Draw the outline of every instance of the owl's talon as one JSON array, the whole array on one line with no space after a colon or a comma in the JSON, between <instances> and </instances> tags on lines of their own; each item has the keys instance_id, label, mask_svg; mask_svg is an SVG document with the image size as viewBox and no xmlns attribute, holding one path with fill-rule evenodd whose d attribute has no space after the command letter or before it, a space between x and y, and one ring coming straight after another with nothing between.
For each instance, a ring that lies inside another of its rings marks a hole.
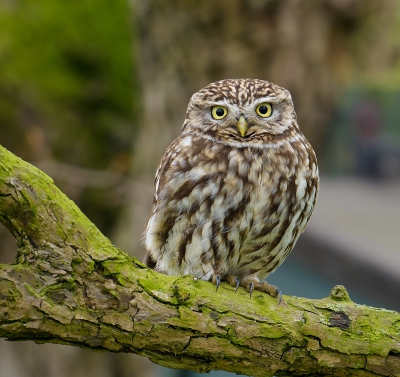
<instances>
[{"instance_id":1,"label":"owl's talon","mask_svg":"<svg viewBox=\"0 0 400 377\"><path fill-rule=\"evenodd\" d=\"M254 285L251 281L251 283L249 283L249 288L250 298L251 298L253 290L254 290Z\"/></svg>"},{"instance_id":2,"label":"owl's talon","mask_svg":"<svg viewBox=\"0 0 400 377\"><path fill-rule=\"evenodd\" d=\"M267 281L262 281L264 282L260 282L260 285L259 290L263 291L267 293L272 297L274 298L278 298L278 304L281 302L282 298L282 294L281 290L277 287L273 285L268 283Z\"/></svg>"},{"instance_id":3,"label":"owl's talon","mask_svg":"<svg viewBox=\"0 0 400 377\"><path fill-rule=\"evenodd\" d=\"M280 304L282 300L282 294L281 290L277 287L268 283L268 282L265 281L249 280L243 284L241 284L250 294L250 298L251 298L253 291L256 290L267 293L268 294L272 297L274 298L278 298L278 304Z\"/></svg>"},{"instance_id":4,"label":"owl's talon","mask_svg":"<svg viewBox=\"0 0 400 377\"><path fill-rule=\"evenodd\" d=\"M219 275L217 275L215 276L216 292L217 292L221 282L221 279Z\"/></svg>"},{"instance_id":5,"label":"owl's talon","mask_svg":"<svg viewBox=\"0 0 400 377\"><path fill-rule=\"evenodd\" d=\"M278 305L281 303L282 299L282 292L277 286L276 288L277 292L277 296L276 296L278 299Z\"/></svg>"},{"instance_id":6,"label":"owl's talon","mask_svg":"<svg viewBox=\"0 0 400 377\"><path fill-rule=\"evenodd\" d=\"M235 277L235 279L234 279L236 283L235 289L234 293L236 293L240 285L240 281L239 278Z\"/></svg>"}]
</instances>

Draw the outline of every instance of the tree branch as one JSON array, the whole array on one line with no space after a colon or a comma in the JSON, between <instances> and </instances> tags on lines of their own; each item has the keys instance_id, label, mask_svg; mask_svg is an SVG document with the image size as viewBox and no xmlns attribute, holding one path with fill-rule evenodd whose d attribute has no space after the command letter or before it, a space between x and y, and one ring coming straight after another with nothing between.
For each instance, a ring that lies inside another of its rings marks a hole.
<instances>
[{"instance_id":1,"label":"tree branch","mask_svg":"<svg viewBox=\"0 0 400 377\"><path fill-rule=\"evenodd\" d=\"M14 340L30 339L40 343L48 342L72 345L99 350L136 353L148 357L156 363L173 368L183 368L202 372L219 369L255 376L289 375L382 376L400 376L400 313L358 305L350 300L345 289L337 285L327 299L314 300L285 296L281 304L266 294L255 291L251 299L241 287L236 295L230 286L223 283L216 294L214 286L207 282L194 280L192 276L174 277L163 275L150 270L112 245L72 202L55 187L51 179L39 170L0 147L0 220L16 238L18 245L17 264L0 266L0 336Z\"/></svg>"}]
</instances>

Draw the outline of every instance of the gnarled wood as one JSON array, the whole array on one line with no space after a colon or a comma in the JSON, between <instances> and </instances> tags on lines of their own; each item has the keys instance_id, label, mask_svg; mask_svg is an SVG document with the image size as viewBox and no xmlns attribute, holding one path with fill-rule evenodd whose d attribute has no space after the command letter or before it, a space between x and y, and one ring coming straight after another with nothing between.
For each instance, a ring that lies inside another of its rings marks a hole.
<instances>
[{"instance_id":1,"label":"gnarled wood","mask_svg":"<svg viewBox=\"0 0 400 377\"><path fill-rule=\"evenodd\" d=\"M218 369L256 376L288 375L383 376L400 376L400 313L358 305L352 302L343 287L336 286L327 299L314 300L285 296L281 304L266 294L255 291L251 300L242 288L235 295L232 287L223 283L216 294L213 284L194 280L192 276L172 277L159 274L148 269L113 246L70 200L65 197L45 174L1 147L0 152L0 220L15 237L18 244L17 264L0 266L0 337L16 340L31 339L40 343L49 342L117 352L131 352L146 356L156 363L173 368L186 368L201 372Z\"/></svg>"}]
</instances>

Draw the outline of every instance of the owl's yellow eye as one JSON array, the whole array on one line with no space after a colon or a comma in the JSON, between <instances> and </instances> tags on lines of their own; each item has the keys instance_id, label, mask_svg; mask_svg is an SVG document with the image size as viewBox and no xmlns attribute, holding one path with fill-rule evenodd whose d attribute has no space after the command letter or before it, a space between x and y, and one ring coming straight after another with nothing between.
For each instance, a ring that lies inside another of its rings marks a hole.
<instances>
[{"instance_id":1,"label":"owl's yellow eye","mask_svg":"<svg viewBox=\"0 0 400 377\"><path fill-rule=\"evenodd\" d=\"M211 109L211 113L213 118L217 120L223 119L228 113L227 109L225 107L219 106L213 106Z\"/></svg>"},{"instance_id":2,"label":"owl's yellow eye","mask_svg":"<svg viewBox=\"0 0 400 377\"><path fill-rule=\"evenodd\" d=\"M270 117L272 114L272 105L269 103L260 103L256 108L256 110L257 114L264 118Z\"/></svg>"}]
</instances>

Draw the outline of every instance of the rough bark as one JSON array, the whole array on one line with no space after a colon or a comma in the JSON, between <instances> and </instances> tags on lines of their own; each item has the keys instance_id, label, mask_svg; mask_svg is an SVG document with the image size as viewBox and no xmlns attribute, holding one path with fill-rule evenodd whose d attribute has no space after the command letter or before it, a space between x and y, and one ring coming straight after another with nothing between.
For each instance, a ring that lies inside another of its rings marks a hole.
<instances>
[{"instance_id":1,"label":"rough bark","mask_svg":"<svg viewBox=\"0 0 400 377\"><path fill-rule=\"evenodd\" d=\"M235 294L230 286L222 284L217 294L212 283L194 280L191 276L169 277L150 270L112 245L72 202L55 187L51 178L1 147L0 152L0 219L18 241L17 264L0 265L0 336L14 340L30 339L40 343L59 343L106 351L136 353L148 357L156 363L173 368L183 368L204 372L214 369L220 369L253 376L270 376L275 375L400 376L400 313L358 305L352 302L343 287L336 286L327 299L315 300L284 296L282 304L267 295L257 292L251 298L242 288Z\"/></svg>"}]
</instances>

